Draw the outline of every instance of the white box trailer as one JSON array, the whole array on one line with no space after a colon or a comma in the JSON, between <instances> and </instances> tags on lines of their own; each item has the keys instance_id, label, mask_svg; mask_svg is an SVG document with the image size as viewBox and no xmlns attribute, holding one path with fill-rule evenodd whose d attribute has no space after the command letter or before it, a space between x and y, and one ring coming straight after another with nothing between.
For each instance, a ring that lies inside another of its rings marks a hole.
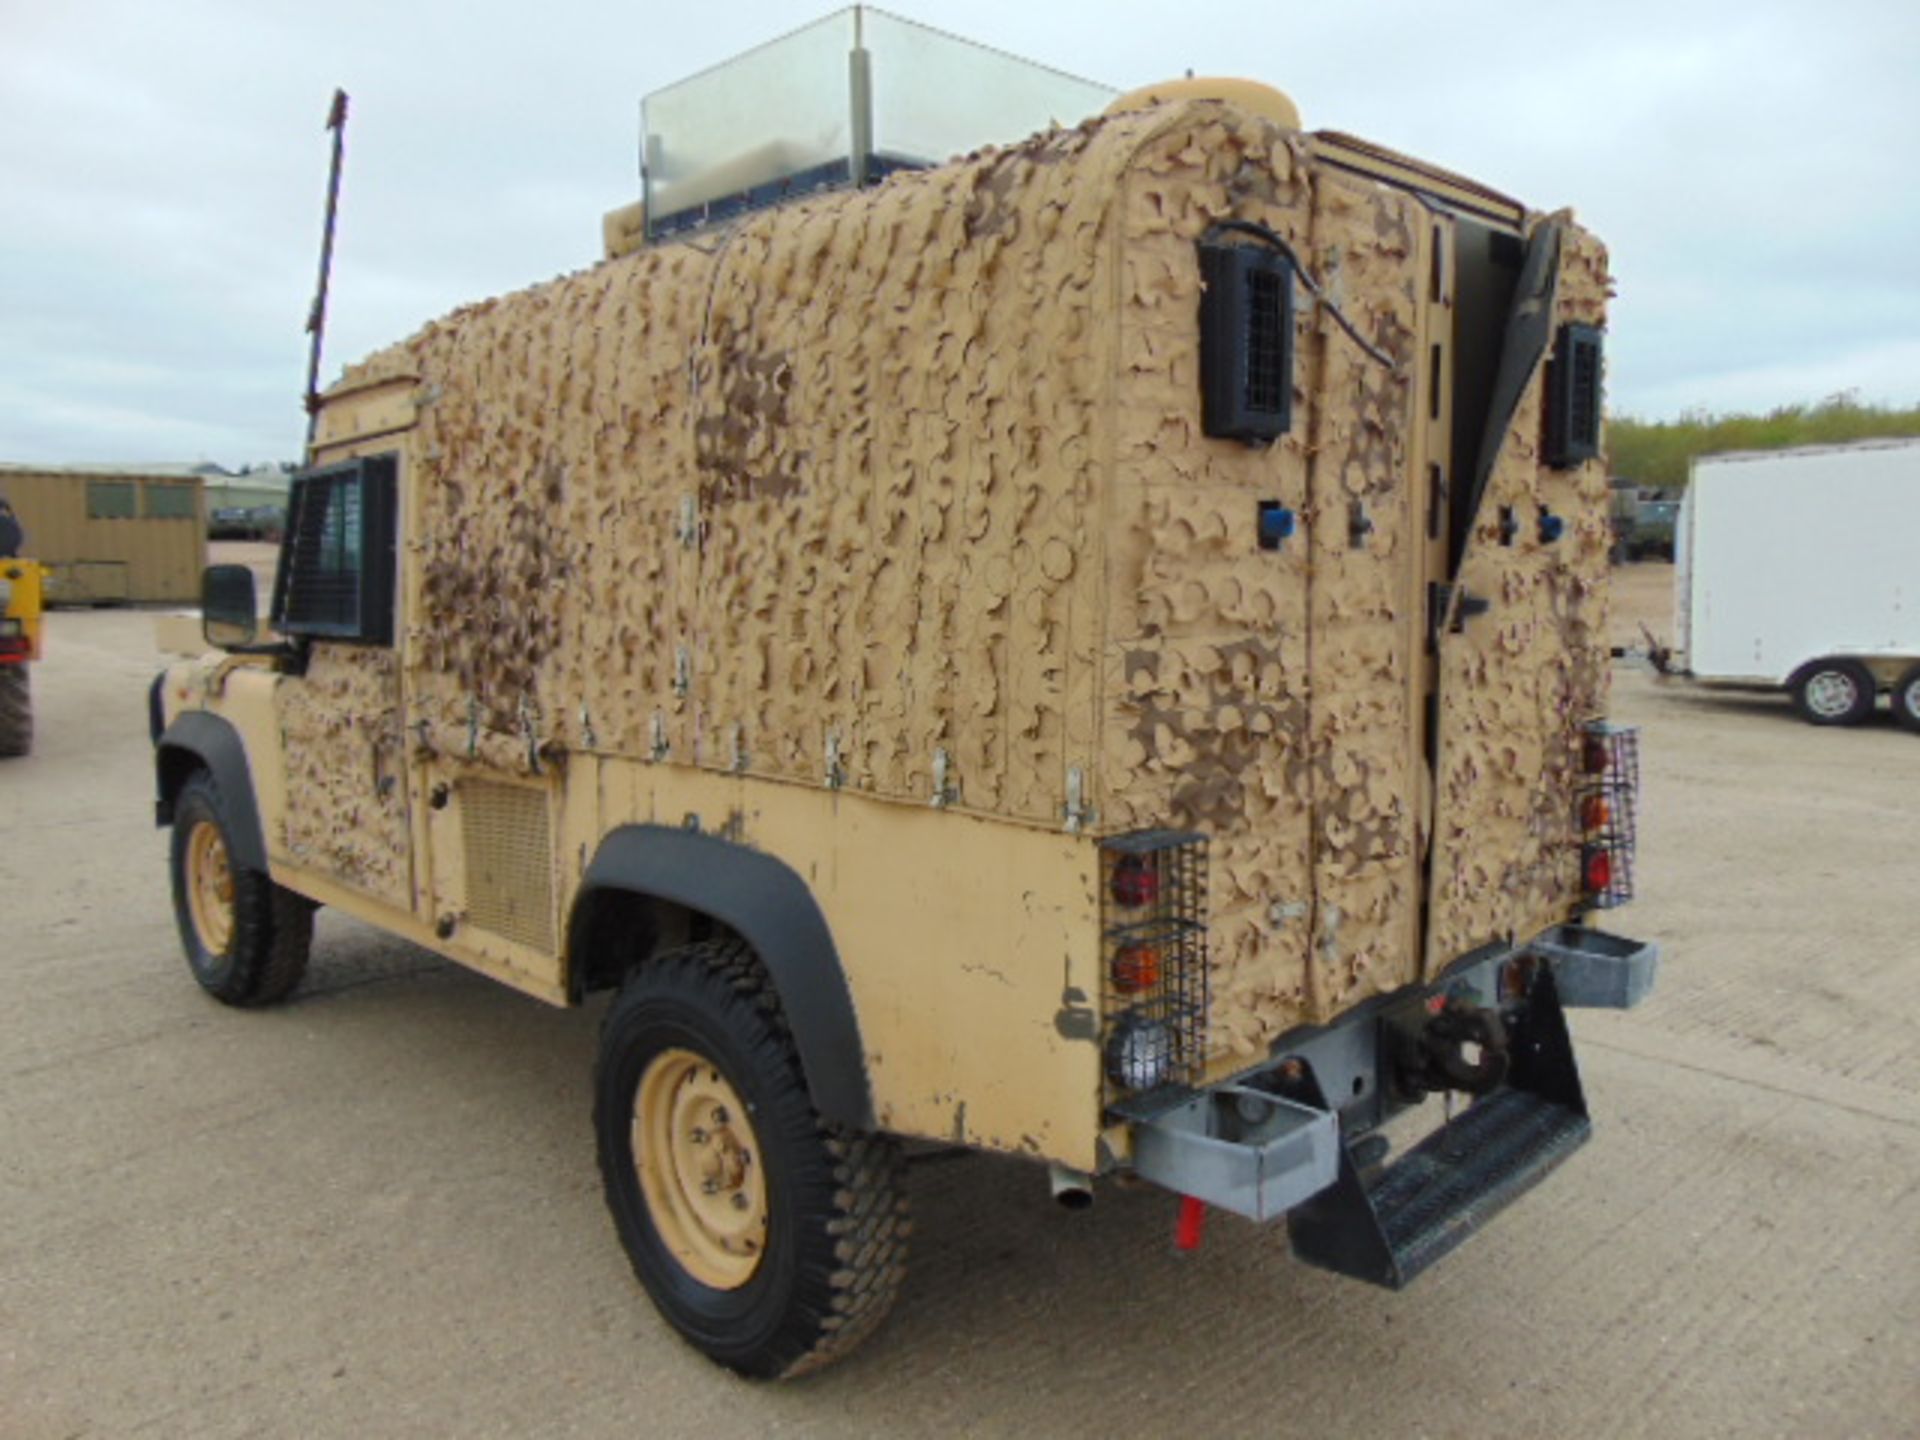
<instances>
[{"instance_id":1,"label":"white box trailer","mask_svg":"<svg viewBox=\"0 0 1920 1440\"><path fill-rule=\"evenodd\" d=\"M1920 536L1920 438L1703 456L1694 462L1676 541L1675 636L1686 674L1704 682L1786 687L1803 717L1815 724L1855 724L1872 715L1880 690L1890 691L1896 719L1920 731L1920 585L1915 578Z\"/></svg>"}]
</instances>

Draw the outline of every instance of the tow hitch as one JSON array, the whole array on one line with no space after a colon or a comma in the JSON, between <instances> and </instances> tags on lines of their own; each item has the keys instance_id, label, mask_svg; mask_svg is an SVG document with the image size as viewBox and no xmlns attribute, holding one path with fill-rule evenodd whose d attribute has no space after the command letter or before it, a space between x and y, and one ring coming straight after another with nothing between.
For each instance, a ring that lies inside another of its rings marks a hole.
<instances>
[{"instance_id":1,"label":"tow hitch","mask_svg":"<svg viewBox=\"0 0 1920 1440\"><path fill-rule=\"evenodd\" d=\"M1509 1067L1508 1034L1497 1010L1476 1006L1457 996L1435 996L1420 1005L1399 1012L1385 1022L1392 1079L1402 1098L1415 1101L1430 1093L1456 1091L1479 1097L1493 1092L1505 1080Z\"/></svg>"}]
</instances>

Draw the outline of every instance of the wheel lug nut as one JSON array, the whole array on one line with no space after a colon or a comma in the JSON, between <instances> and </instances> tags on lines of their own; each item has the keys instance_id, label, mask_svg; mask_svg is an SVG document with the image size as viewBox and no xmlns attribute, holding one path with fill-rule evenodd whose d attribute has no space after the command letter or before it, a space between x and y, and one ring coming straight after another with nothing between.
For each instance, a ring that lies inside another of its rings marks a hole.
<instances>
[{"instance_id":1,"label":"wheel lug nut","mask_svg":"<svg viewBox=\"0 0 1920 1440\"><path fill-rule=\"evenodd\" d=\"M711 1195L717 1194L720 1188L718 1182L711 1179L703 1181L702 1188L704 1194Z\"/></svg>"},{"instance_id":2,"label":"wheel lug nut","mask_svg":"<svg viewBox=\"0 0 1920 1440\"><path fill-rule=\"evenodd\" d=\"M722 1107L715 1107L711 1117L713 1125L722 1126L728 1124L728 1112Z\"/></svg>"},{"instance_id":3,"label":"wheel lug nut","mask_svg":"<svg viewBox=\"0 0 1920 1440\"><path fill-rule=\"evenodd\" d=\"M690 1140L697 1145L705 1145L709 1139L709 1134L704 1128L696 1127L690 1131Z\"/></svg>"},{"instance_id":4,"label":"wheel lug nut","mask_svg":"<svg viewBox=\"0 0 1920 1440\"><path fill-rule=\"evenodd\" d=\"M747 1197L744 1193L736 1192L732 1198L732 1205L737 1210L745 1210L748 1205L748 1201Z\"/></svg>"}]
</instances>

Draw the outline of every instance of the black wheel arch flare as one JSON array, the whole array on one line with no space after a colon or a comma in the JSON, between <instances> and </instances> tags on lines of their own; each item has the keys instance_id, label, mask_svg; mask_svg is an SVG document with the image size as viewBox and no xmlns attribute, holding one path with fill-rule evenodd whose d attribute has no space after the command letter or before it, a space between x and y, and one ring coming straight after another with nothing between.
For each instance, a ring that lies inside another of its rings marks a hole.
<instances>
[{"instance_id":1,"label":"black wheel arch flare","mask_svg":"<svg viewBox=\"0 0 1920 1440\"><path fill-rule=\"evenodd\" d=\"M268 873L267 846L254 792L246 750L237 730L223 718L204 711L189 711L178 716L158 739L156 746L156 824L162 826L172 823L174 802L191 774L203 768L210 772L226 807L232 830L230 838L236 862L262 874Z\"/></svg>"},{"instance_id":2,"label":"black wheel arch flare","mask_svg":"<svg viewBox=\"0 0 1920 1440\"><path fill-rule=\"evenodd\" d=\"M767 970L790 1025L815 1109L829 1122L863 1130L873 1129L873 1104L851 993L828 925L804 878L776 857L712 835L647 823L614 828L601 840L572 904L567 933L567 971L571 987L590 970L597 908L605 901L632 897L669 902L710 917L742 936Z\"/></svg>"}]
</instances>

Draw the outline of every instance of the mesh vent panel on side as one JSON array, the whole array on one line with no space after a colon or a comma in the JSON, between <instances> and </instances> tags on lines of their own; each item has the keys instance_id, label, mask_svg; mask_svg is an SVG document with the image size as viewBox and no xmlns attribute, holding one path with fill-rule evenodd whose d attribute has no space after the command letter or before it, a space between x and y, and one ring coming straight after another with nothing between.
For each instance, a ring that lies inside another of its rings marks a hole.
<instances>
[{"instance_id":1,"label":"mesh vent panel on side","mask_svg":"<svg viewBox=\"0 0 1920 1440\"><path fill-rule=\"evenodd\" d=\"M549 954L553 949L553 883L547 794L541 789L491 782L467 782L460 787L461 830L466 872L466 907L470 925Z\"/></svg>"}]
</instances>

